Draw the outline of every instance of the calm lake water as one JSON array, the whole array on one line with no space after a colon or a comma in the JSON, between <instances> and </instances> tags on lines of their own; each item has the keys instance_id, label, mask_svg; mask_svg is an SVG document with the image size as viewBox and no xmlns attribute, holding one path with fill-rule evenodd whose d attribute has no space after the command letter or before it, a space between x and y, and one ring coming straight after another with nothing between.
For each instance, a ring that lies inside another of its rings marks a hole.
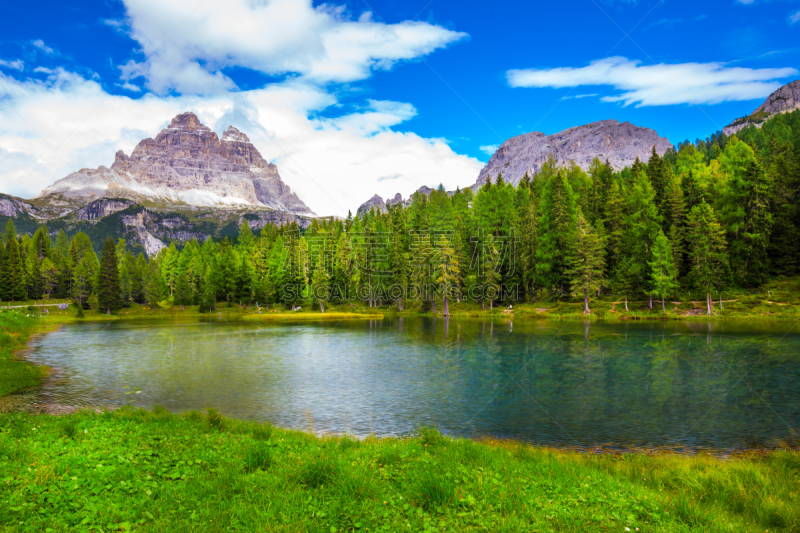
<instances>
[{"instance_id":1,"label":"calm lake water","mask_svg":"<svg viewBox=\"0 0 800 533\"><path fill-rule=\"evenodd\" d=\"M769 325L649 323L612 324L573 322L493 322L420 318L389 318L383 320L293 324L120 322L69 326L36 340L31 359L58 368L57 377L44 387L39 401L84 406L161 405L175 412L212 407L231 417L269 421L279 426L329 433L404 435L423 425L436 425L447 434L469 437L492 435L563 447L623 446L669 446L725 450L748 447L777 445L781 441L796 441L800 418L800 335L790 322Z\"/></svg>"}]
</instances>

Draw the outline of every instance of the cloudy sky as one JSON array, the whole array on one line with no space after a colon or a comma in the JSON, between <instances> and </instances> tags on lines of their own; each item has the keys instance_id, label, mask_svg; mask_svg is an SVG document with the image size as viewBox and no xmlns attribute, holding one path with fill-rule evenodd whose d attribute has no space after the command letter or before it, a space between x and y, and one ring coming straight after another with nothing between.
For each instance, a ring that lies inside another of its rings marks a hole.
<instances>
[{"instance_id":1,"label":"cloudy sky","mask_svg":"<svg viewBox=\"0 0 800 533\"><path fill-rule=\"evenodd\" d=\"M472 184L494 149L509 137L536 130L551 134L576 125L611 118L653 128L674 143L707 136L754 109L771 91L799 77L800 1L784 0L585 0L564 1L380 0L321 3L301 0L137 0L21 4L0 0L0 192L27 198L73 170L112 164L116 149L129 153L140 139L155 136L176 114L190 109L220 135L231 123L247 133L264 156L276 163L283 178L317 214L343 215L374 194L407 196L421 185L466 186Z\"/></svg>"}]
</instances>

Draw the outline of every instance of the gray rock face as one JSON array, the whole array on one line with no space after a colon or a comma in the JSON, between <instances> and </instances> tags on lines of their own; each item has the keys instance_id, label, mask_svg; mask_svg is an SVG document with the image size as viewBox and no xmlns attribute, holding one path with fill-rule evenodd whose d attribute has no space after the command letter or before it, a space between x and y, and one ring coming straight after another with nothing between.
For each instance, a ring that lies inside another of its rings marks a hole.
<instances>
[{"instance_id":1,"label":"gray rock face","mask_svg":"<svg viewBox=\"0 0 800 533\"><path fill-rule=\"evenodd\" d=\"M156 137L142 140L129 156L119 151L111 168L83 169L58 181L40 193L37 197L59 202L83 204L101 198L124 198L139 202L198 205L202 206L265 207L293 213L314 215L311 211L281 179L276 166L264 159L245 134L232 126L224 133L221 140L192 113L184 113L175 117Z\"/></svg>"},{"instance_id":2,"label":"gray rock face","mask_svg":"<svg viewBox=\"0 0 800 533\"><path fill-rule=\"evenodd\" d=\"M551 153L559 166L568 165L571 160L586 171L592 161L596 156L602 161L608 160L612 167L619 170L634 163L637 156L646 163L654 146L661 156L673 146L666 138L660 137L654 130L636 126L628 122L620 123L615 120L606 120L568 129L559 133L548 136L540 132L534 132L514 137L504 142L493 155L478 177L476 187L484 184L489 176L494 181L501 172L506 182L518 184L526 172L532 177L541 170Z\"/></svg>"},{"instance_id":3,"label":"gray rock face","mask_svg":"<svg viewBox=\"0 0 800 533\"><path fill-rule=\"evenodd\" d=\"M35 208L30 204L7 195L3 194L0 198L0 215L14 218L23 215L37 216Z\"/></svg>"},{"instance_id":4,"label":"gray rock face","mask_svg":"<svg viewBox=\"0 0 800 533\"><path fill-rule=\"evenodd\" d=\"M135 204L129 200L99 199L91 202L82 208L75 211L76 215L79 220L91 220L104 217L125 209Z\"/></svg>"},{"instance_id":5,"label":"gray rock face","mask_svg":"<svg viewBox=\"0 0 800 533\"><path fill-rule=\"evenodd\" d=\"M383 213L387 213L387 208L385 203L383 199L379 196L376 193L372 198L365 202L358 208L357 213L359 217L360 217L374 209L378 212Z\"/></svg>"},{"instance_id":6,"label":"gray rock face","mask_svg":"<svg viewBox=\"0 0 800 533\"><path fill-rule=\"evenodd\" d=\"M800 80L796 80L780 88L771 94L764 103L760 106L749 116L738 119L731 124L723 128L723 133L730 136L744 128L753 125L760 128L767 119L779 114L789 112L800 108Z\"/></svg>"}]
</instances>

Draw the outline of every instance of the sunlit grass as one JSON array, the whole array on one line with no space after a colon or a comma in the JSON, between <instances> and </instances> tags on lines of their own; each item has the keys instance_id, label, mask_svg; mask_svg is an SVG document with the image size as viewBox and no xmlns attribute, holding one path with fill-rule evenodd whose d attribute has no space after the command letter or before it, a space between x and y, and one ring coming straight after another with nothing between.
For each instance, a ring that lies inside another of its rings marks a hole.
<instances>
[{"instance_id":1,"label":"sunlit grass","mask_svg":"<svg viewBox=\"0 0 800 533\"><path fill-rule=\"evenodd\" d=\"M125 408L113 413L82 412L64 417L23 414L0 414L0 527L6 531L110 531L511 531L637 531L800 531L800 453L785 451L722 460L711 456L647 455L599 455L537 448L513 442L453 440L429 428L410 438L357 440L350 437L323 437L224 418L214 412L173 415L160 408L148 411Z\"/></svg>"}]
</instances>

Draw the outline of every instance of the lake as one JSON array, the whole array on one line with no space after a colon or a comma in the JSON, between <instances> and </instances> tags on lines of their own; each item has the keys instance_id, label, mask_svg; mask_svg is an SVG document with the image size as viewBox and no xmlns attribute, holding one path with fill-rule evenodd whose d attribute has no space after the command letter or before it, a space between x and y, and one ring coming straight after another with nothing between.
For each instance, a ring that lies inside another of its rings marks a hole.
<instances>
[{"instance_id":1,"label":"lake","mask_svg":"<svg viewBox=\"0 0 800 533\"><path fill-rule=\"evenodd\" d=\"M35 340L30 359L56 368L55 376L43 387L38 400L54 404L115 407L125 404L146 407L161 405L175 412L212 407L234 418L269 421L279 426L323 433L348 433L360 436L406 435L423 425L435 425L450 436L514 438L546 446L589 448L597 446L727 450L776 446L783 441L796 441L800 419L800 334L791 323L589 323L570 321L492 321L411 317L376 320L311 323L169 322L120 321L69 326Z\"/></svg>"}]
</instances>

